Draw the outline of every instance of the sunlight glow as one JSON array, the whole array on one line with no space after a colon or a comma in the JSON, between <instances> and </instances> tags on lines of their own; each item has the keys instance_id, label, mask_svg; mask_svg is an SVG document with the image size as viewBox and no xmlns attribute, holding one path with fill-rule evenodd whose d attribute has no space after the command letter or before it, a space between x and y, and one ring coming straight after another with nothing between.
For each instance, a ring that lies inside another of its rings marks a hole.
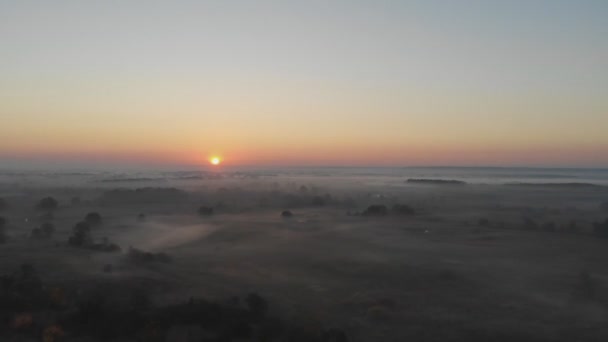
<instances>
[{"instance_id":1,"label":"sunlight glow","mask_svg":"<svg viewBox=\"0 0 608 342\"><path fill-rule=\"evenodd\" d=\"M210 162L212 165L216 165L216 166L220 164L221 163L221 159L218 157L212 157L210 158Z\"/></svg>"}]
</instances>

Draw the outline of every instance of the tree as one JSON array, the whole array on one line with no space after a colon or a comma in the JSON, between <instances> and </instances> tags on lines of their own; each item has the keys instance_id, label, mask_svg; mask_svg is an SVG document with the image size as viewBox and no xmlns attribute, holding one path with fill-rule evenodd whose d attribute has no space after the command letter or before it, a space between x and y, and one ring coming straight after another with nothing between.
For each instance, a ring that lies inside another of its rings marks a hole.
<instances>
[{"instance_id":1,"label":"tree","mask_svg":"<svg viewBox=\"0 0 608 342\"><path fill-rule=\"evenodd\" d=\"M249 309L254 315L256 317L264 317L268 309L268 305L265 299L256 293L250 293L246 298L246 302Z\"/></svg>"},{"instance_id":2,"label":"tree","mask_svg":"<svg viewBox=\"0 0 608 342\"><path fill-rule=\"evenodd\" d=\"M608 219L606 219L603 223L597 222L594 223L594 234L599 237L606 238L608 238Z\"/></svg>"},{"instance_id":3,"label":"tree","mask_svg":"<svg viewBox=\"0 0 608 342\"><path fill-rule=\"evenodd\" d=\"M90 226L95 227L93 226L98 226L102 224L102 218L100 214L96 212L89 212L85 217L85 222L89 224Z\"/></svg>"},{"instance_id":4,"label":"tree","mask_svg":"<svg viewBox=\"0 0 608 342\"><path fill-rule=\"evenodd\" d=\"M392 208L391 212L396 214L403 215L412 215L416 212L410 206L406 205L399 204L395 204Z\"/></svg>"},{"instance_id":5,"label":"tree","mask_svg":"<svg viewBox=\"0 0 608 342\"><path fill-rule=\"evenodd\" d=\"M75 247L82 247L91 244L92 240L90 234L90 225L86 222L78 222L74 227L72 236L70 236L68 240L68 244Z\"/></svg>"},{"instance_id":6,"label":"tree","mask_svg":"<svg viewBox=\"0 0 608 342\"><path fill-rule=\"evenodd\" d=\"M284 218L288 218L293 216L293 213L291 211L287 210L281 213L281 216Z\"/></svg>"},{"instance_id":7,"label":"tree","mask_svg":"<svg viewBox=\"0 0 608 342\"><path fill-rule=\"evenodd\" d=\"M204 216L210 216L214 214L214 210L212 207L202 206L201 206L198 211L199 215Z\"/></svg>"},{"instance_id":8,"label":"tree","mask_svg":"<svg viewBox=\"0 0 608 342\"><path fill-rule=\"evenodd\" d=\"M0 216L0 243L5 243L7 239L6 233L5 232L5 228L7 221L5 218Z\"/></svg>"},{"instance_id":9,"label":"tree","mask_svg":"<svg viewBox=\"0 0 608 342\"><path fill-rule=\"evenodd\" d=\"M371 205L361 214L364 216L385 216L388 214L388 210L386 206L384 205Z\"/></svg>"},{"instance_id":10,"label":"tree","mask_svg":"<svg viewBox=\"0 0 608 342\"><path fill-rule=\"evenodd\" d=\"M58 204L57 200L52 197L45 197L39 201L36 207L37 209L42 210L46 210L51 211L57 209L58 205Z\"/></svg>"},{"instance_id":11,"label":"tree","mask_svg":"<svg viewBox=\"0 0 608 342\"><path fill-rule=\"evenodd\" d=\"M311 204L314 206L325 206L326 204L326 200L324 197L318 196L314 196L311 201Z\"/></svg>"},{"instance_id":12,"label":"tree","mask_svg":"<svg viewBox=\"0 0 608 342\"><path fill-rule=\"evenodd\" d=\"M55 229L54 225L52 223L46 222L47 223L43 223L40 228L45 235L50 237L53 233L54 233Z\"/></svg>"}]
</instances>

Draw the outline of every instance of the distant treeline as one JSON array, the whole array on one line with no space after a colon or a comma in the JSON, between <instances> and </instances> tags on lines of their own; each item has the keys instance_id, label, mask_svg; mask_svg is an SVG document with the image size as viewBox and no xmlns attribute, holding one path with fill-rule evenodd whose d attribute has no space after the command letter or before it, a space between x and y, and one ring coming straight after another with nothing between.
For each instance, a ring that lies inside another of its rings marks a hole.
<instances>
[{"instance_id":1,"label":"distant treeline","mask_svg":"<svg viewBox=\"0 0 608 342\"><path fill-rule=\"evenodd\" d=\"M602 185L595 184L589 183L576 182L560 183L528 183L520 182L518 183L507 183L504 185L512 186L535 187L549 187L572 188L589 188L602 187Z\"/></svg>"},{"instance_id":2,"label":"distant treeline","mask_svg":"<svg viewBox=\"0 0 608 342\"><path fill-rule=\"evenodd\" d=\"M408 183L424 184L443 185L466 185L467 183L463 181L458 180L440 179L425 179L411 178L406 181Z\"/></svg>"}]
</instances>

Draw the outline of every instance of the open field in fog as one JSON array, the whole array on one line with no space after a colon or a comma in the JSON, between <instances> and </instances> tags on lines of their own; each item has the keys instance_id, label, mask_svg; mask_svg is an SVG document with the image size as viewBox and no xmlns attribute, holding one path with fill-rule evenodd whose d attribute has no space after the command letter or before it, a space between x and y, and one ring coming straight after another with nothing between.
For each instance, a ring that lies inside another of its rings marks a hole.
<instances>
[{"instance_id":1,"label":"open field in fog","mask_svg":"<svg viewBox=\"0 0 608 342\"><path fill-rule=\"evenodd\" d=\"M272 313L311 333L334 328L345 332L350 341L445 341L452 340L505 341L599 341L608 338L608 241L594 232L594 222L604 221L608 214L601 204L608 200L608 190L605 186L464 184L407 182L403 177L259 176L255 177L187 179L182 183L150 179L134 181L56 184L52 182L34 184L3 182L0 195L7 204L0 216L6 218L5 243L0 244L0 274L9 274L25 263L33 265L47 288L61 288L74 297L100 289L110 294L127 289L144 293L153 306L169 305L193 297L223 299L255 292L267 300ZM100 213L103 222L90 228L91 244L105 239L121 247L121 251L107 252L67 244L75 225L91 212ZM31 331L10 328L12 318L26 310L4 311L5 336L35 336ZM170 262L131 259L128 247L169 256ZM32 238L32 229L51 221L56 229L50 237ZM35 210L37 202L50 195L60 204L53 210ZM33 319L42 325L51 324L55 314L38 308ZM365 213L370 205L386 205L387 215ZM198 215L200 206L213 207L213 215ZM408 206L413 212L401 212L391 209L397 204ZM68 340L84 335L67 332L64 337ZM287 209L293 217L280 216ZM168 340L176 333L165 333Z\"/></svg>"}]
</instances>

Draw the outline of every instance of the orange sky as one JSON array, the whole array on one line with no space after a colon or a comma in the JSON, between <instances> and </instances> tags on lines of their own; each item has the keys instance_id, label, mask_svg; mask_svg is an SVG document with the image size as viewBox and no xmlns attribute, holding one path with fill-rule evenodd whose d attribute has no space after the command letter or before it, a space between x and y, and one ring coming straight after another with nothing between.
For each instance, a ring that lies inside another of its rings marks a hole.
<instances>
[{"instance_id":1,"label":"orange sky","mask_svg":"<svg viewBox=\"0 0 608 342\"><path fill-rule=\"evenodd\" d=\"M144 3L79 5L69 2L32 6L26 2L0 3L0 34L3 56L0 66L0 164L13 160L60 160L179 165L206 164L210 155L221 155L227 165L449 165L608 166L608 39L608 5L584 1L575 3L540 1L524 6L515 2L466 2L458 5L425 1L408 3L375 1L350 3L346 6L323 2L286 2L254 6L181 0L152 7Z\"/></svg>"}]
</instances>

